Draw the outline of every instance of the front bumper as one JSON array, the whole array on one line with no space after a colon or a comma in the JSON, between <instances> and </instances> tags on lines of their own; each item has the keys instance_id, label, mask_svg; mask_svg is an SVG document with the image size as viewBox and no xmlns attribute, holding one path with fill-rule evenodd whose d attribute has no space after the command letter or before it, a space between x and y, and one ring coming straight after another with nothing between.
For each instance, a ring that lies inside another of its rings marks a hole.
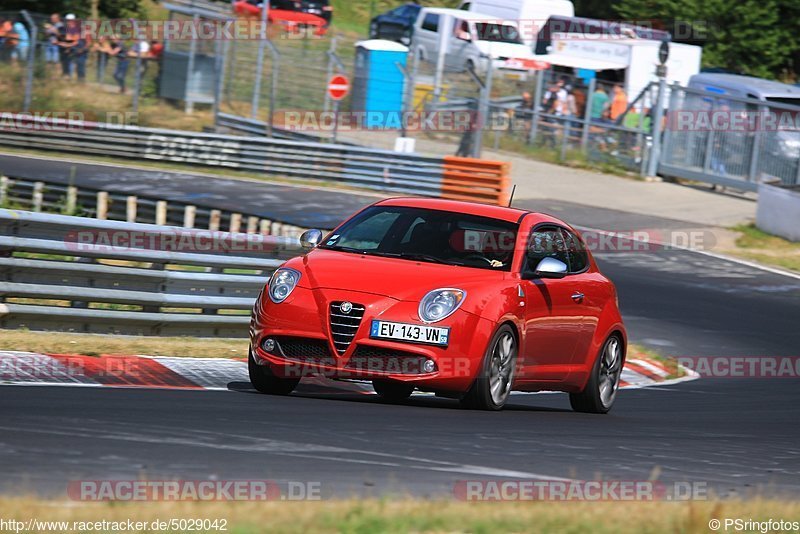
<instances>
[{"instance_id":1,"label":"front bumper","mask_svg":"<svg viewBox=\"0 0 800 534\"><path fill-rule=\"evenodd\" d=\"M403 323L424 324L418 317L418 303L400 301L387 297L344 290L322 289L311 290L297 287L286 301L276 305L264 293L255 306L251 326L251 342L256 363L270 366L276 375L287 377L321 375L336 379L389 379L415 383L421 389L462 392L468 390L478 372L495 325L486 319L460 309L444 320L430 326L451 328L448 347L370 338L370 326L373 319ZM346 301L364 307L363 315L348 346L333 343L343 337L335 335L331 322L331 304ZM431 359L435 365L433 372L425 372L423 362ZM266 339L273 339L274 347L269 351L263 346Z\"/></svg>"}]
</instances>

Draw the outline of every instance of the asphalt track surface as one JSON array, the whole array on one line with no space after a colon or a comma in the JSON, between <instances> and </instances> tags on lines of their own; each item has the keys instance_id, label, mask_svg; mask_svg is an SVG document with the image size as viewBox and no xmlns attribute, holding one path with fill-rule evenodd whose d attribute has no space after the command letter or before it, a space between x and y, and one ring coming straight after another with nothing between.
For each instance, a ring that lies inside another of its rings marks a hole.
<instances>
[{"instance_id":1,"label":"asphalt track surface","mask_svg":"<svg viewBox=\"0 0 800 534\"><path fill-rule=\"evenodd\" d=\"M403 405L382 405L374 396L297 393L285 398L258 395L245 383L231 383L227 392L0 386L0 470L5 492L35 491L63 497L67 481L78 479L141 478L224 479L238 478L320 482L325 496L409 493L416 495L452 495L457 480L553 478L645 480L655 474L664 482L697 482L722 495L782 494L797 497L800 493L800 429L797 424L800 395L797 379L720 378L621 392L614 410L604 417L571 412L565 394L517 395L500 414L460 410L454 400L415 396ZM699 254L674 249L648 252L598 254L602 270L616 282L631 339L675 356L800 356L800 280ZM606 226L625 226L628 215L560 203L563 216L581 225L607 216ZM633 222L651 227L670 221Z\"/></svg>"}]
</instances>

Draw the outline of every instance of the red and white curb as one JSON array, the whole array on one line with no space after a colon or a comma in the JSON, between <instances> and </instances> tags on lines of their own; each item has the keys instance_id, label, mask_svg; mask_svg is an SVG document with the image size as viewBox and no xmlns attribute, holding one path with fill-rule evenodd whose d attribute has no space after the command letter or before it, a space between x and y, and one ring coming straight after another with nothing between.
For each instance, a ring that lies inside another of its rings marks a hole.
<instances>
[{"instance_id":1,"label":"red and white curb","mask_svg":"<svg viewBox=\"0 0 800 534\"><path fill-rule=\"evenodd\" d=\"M129 356L104 355L96 357L92 356L64 354L45 354L11 351L0 351L0 385L22 385L149 388L199 390L222 390L237 389L236 384L248 385L249 381L246 361L238 359L214 358ZM621 388L640 388L694 379L698 376L690 370L684 369L686 376L676 379L668 379L669 371L659 362L652 360L632 359L627 361L621 377ZM329 380L321 377L311 377L303 380L298 391L309 393L374 393L368 383Z\"/></svg>"}]
</instances>

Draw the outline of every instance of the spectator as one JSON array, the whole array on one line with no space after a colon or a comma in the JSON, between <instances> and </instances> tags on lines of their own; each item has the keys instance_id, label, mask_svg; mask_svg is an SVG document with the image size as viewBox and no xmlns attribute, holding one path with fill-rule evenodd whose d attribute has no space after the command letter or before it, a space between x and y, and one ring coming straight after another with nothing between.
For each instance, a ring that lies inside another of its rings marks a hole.
<instances>
[{"instance_id":1,"label":"spectator","mask_svg":"<svg viewBox=\"0 0 800 534\"><path fill-rule=\"evenodd\" d=\"M162 75L162 58L164 50L164 45L159 41L155 40L151 42L150 49L150 58L155 61L157 66L157 71L155 83L156 85L156 94L159 95L160 91Z\"/></svg>"},{"instance_id":2,"label":"spectator","mask_svg":"<svg viewBox=\"0 0 800 534\"><path fill-rule=\"evenodd\" d=\"M609 98L607 94L601 85L598 84L592 96L591 105L591 119L594 121L603 121L608 106Z\"/></svg>"},{"instance_id":3,"label":"spectator","mask_svg":"<svg viewBox=\"0 0 800 534\"><path fill-rule=\"evenodd\" d=\"M84 82L86 75L86 64L89 51L92 45L89 30L85 29L80 35L71 50L72 57L76 68L78 82Z\"/></svg>"},{"instance_id":4,"label":"spectator","mask_svg":"<svg viewBox=\"0 0 800 534\"><path fill-rule=\"evenodd\" d=\"M45 55L47 63L60 63L59 54L60 48L58 45L59 37L64 31L64 26L58 13L53 13L50 17L50 22L45 24L45 33L47 40L46 51Z\"/></svg>"},{"instance_id":5,"label":"spectator","mask_svg":"<svg viewBox=\"0 0 800 534\"><path fill-rule=\"evenodd\" d=\"M19 59L27 60L30 43L30 38L28 30L22 21L22 18L18 18L12 27L12 31L8 37L8 43L11 48L11 57L12 63L16 63Z\"/></svg>"},{"instance_id":6,"label":"spectator","mask_svg":"<svg viewBox=\"0 0 800 534\"><path fill-rule=\"evenodd\" d=\"M62 67L62 76L71 78L73 69L73 48L75 47L80 36L80 29L75 15L70 13L65 16L65 25L63 31L60 33L56 44L60 49L60 59Z\"/></svg>"},{"instance_id":7,"label":"spectator","mask_svg":"<svg viewBox=\"0 0 800 534\"><path fill-rule=\"evenodd\" d=\"M5 52L7 48L7 43L9 36L12 32L12 24L10 20L4 18L0 18L0 59L4 60L7 59Z\"/></svg>"},{"instance_id":8,"label":"spectator","mask_svg":"<svg viewBox=\"0 0 800 534\"><path fill-rule=\"evenodd\" d=\"M583 118L585 114L586 100L586 88L584 84L580 81L576 83L576 84L572 91L572 94L575 107L575 115L579 117Z\"/></svg>"},{"instance_id":9,"label":"spectator","mask_svg":"<svg viewBox=\"0 0 800 534\"><path fill-rule=\"evenodd\" d=\"M125 94L126 90L126 78L129 65L129 51L123 40L116 36L112 38L108 54L117 58L117 64L113 76L120 89L120 94Z\"/></svg>"},{"instance_id":10,"label":"spectator","mask_svg":"<svg viewBox=\"0 0 800 534\"><path fill-rule=\"evenodd\" d=\"M628 103L627 97L621 85L620 84L616 84L613 89L613 96L610 107L609 116L612 121L615 121L623 115L627 109Z\"/></svg>"}]
</instances>

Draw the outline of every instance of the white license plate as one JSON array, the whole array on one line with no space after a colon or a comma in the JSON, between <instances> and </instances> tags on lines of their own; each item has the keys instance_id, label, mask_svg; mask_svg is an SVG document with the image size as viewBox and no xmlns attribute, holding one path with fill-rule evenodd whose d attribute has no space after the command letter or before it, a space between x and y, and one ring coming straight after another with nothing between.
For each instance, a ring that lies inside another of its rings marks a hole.
<instances>
[{"instance_id":1,"label":"white license plate","mask_svg":"<svg viewBox=\"0 0 800 534\"><path fill-rule=\"evenodd\" d=\"M432 344L442 346L448 346L450 327L435 327L412 324L389 322L385 321L373 320L371 324L370 337L372 338L389 339L410 342Z\"/></svg>"}]
</instances>

